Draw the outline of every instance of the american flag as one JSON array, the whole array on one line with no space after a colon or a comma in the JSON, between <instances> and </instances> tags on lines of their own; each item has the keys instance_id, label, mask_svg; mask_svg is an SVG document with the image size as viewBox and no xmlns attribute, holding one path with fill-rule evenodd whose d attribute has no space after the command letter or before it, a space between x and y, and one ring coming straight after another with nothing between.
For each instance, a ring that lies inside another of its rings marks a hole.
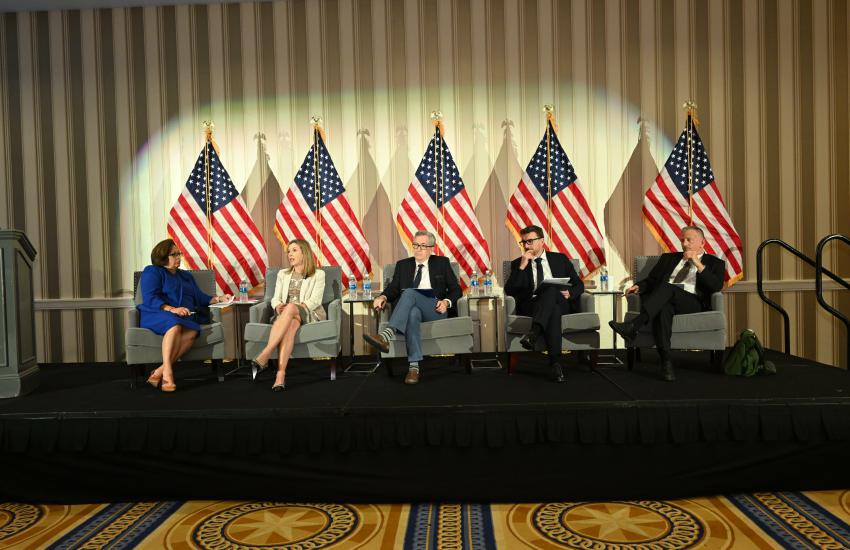
<instances>
[{"instance_id":1,"label":"american flag","mask_svg":"<svg viewBox=\"0 0 850 550\"><path fill-rule=\"evenodd\" d=\"M680 229L688 225L695 225L704 229L706 240L705 249L709 253L726 261L725 281L728 287L743 277L742 241L734 227L719 191L705 148L689 114L686 126L667 161L644 197L643 210L644 221L650 231L666 252L680 250ZM688 128L691 132L691 150L693 173L693 216L689 216L688 157Z\"/></svg>"},{"instance_id":2,"label":"american flag","mask_svg":"<svg viewBox=\"0 0 850 550\"><path fill-rule=\"evenodd\" d=\"M222 291L234 294L238 292L240 280L245 279L253 286L263 280L268 261L264 240L250 216L245 204L220 160L216 145L211 141L207 141L199 156L182 192L170 211L167 226L168 233L184 254L183 258L192 269L214 269L217 285ZM206 163L204 157L208 155L210 211L209 228L207 217ZM213 257L211 264L208 257L211 247Z\"/></svg>"},{"instance_id":3,"label":"american flag","mask_svg":"<svg viewBox=\"0 0 850 550\"><path fill-rule=\"evenodd\" d=\"M580 260L579 276L586 278L605 264L603 238L589 206L582 192L574 168L558 140L552 122L547 120L547 130L521 178L517 188L509 199L506 225L518 239L520 229L530 225L537 225L546 232L549 224L547 209L547 198L549 191L549 179L551 179L551 231L547 236L552 250ZM547 153L549 157L549 178L547 178Z\"/></svg>"},{"instance_id":4,"label":"american flag","mask_svg":"<svg viewBox=\"0 0 850 550\"><path fill-rule=\"evenodd\" d=\"M469 197L456 165L442 135L441 125L437 125L434 135L410 185L396 217L396 224L403 240L409 244L417 230L428 230L437 237L437 245L433 253L447 256L461 267L461 286L465 288L473 271L483 273L490 268L490 253Z\"/></svg>"},{"instance_id":5,"label":"american flag","mask_svg":"<svg viewBox=\"0 0 850 550\"><path fill-rule=\"evenodd\" d=\"M324 265L339 265L347 278L352 274L359 280L372 269L369 257L369 246L359 223L344 193L344 186L326 147L320 129L314 129L314 144L309 150L293 182L278 207L276 215L275 232L283 244L297 238L308 242L315 253L317 240L321 242L321 254L318 259ZM317 200L315 189L317 182L320 187L320 195ZM320 218L322 231L317 235Z\"/></svg>"}]
</instances>

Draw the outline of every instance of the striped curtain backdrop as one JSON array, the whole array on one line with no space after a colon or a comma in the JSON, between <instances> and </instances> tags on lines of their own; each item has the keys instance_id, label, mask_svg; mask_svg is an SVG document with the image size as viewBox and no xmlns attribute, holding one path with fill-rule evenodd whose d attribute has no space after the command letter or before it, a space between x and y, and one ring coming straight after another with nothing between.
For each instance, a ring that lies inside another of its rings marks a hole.
<instances>
[{"instance_id":1,"label":"striped curtain backdrop","mask_svg":"<svg viewBox=\"0 0 850 550\"><path fill-rule=\"evenodd\" d=\"M224 162L269 245L275 207L309 145L311 115L323 116L329 149L372 246L372 265L379 266L405 253L392 221L431 132L430 111L442 110L454 154L497 266L518 253L504 225L506 204L545 127L543 104L554 104L560 138L581 178L587 200L604 232L612 282L626 278L632 257L657 248L641 223L640 200L683 125L682 102L692 98L699 107L700 132L710 156L720 190L745 244L745 278L728 293L730 340L742 328L755 328L769 347L782 347L782 321L755 294L755 251L762 239L779 236L812 256L819 237L832 232L850 233L850 36L850 3L846 0L314 0L272 2L1 14L0 28L0 226L26 230L38 251L35 275L40 362L110 361L122 358L125 309L134 271L148 263L151 246L165 236L166 218L202 143L201 121L212 119ZM765 258L769 288L791 314L793 353L845 367L845 329L818 308L812 290L813 270L774 249ZM844 277L850 276L850 251L836 244L828 250L826 264ZM849 292L828 291L827 300L850 313ZM281 262L280 250L270 251L271 263ZM610 308L607 301L599 305L604 322Z\"/></svg>"}]
</instances>

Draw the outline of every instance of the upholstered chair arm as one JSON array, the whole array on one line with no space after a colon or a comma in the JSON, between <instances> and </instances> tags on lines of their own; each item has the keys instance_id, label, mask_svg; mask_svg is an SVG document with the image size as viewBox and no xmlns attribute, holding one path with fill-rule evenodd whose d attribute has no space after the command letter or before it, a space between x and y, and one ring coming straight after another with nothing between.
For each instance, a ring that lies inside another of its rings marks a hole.
<instances>
[{"instance_id":1,"label":"upholstered chair arm","mask_svg":"<svg viewBox=\"0 0 850 550\"><path fill-rule=\"evenodd\" d=\"M249 322L254 323L269 324L272 313L270 300L266 300L258 303L249 308Z\"/></svg>"},{"instance_id":2,"label":"upholstered chair arm","mask_svg":"<svg viewBox=\"0 0 850 550\"><path fill-rule=\"evenodd\" d=\"M592 293L584 292L579 296L580 304L580 312L587 313L595 313L595 297Z\"/></svg>"},{"instance_id":3,"label":"upholstered chair arm","mask_svg":"<svg viewBox=\"0 0 850 550\"><path fill-rule=\"evenodd\" d=\"M222 323L222 308L215 307L217 308L210 308L210 315L211 323Z\"/></svg>"},{"instance_id":4,"label":"upholstered chair arm","mask_svg":"<svg viewBox=\"0 0 850 550\"><path fill-rule=\"evenodd\" d=\"M712 294L711 299L711 309L718 312L725 313L725 295L721 292L717 292Z\"/></svg>"},{"instance_id":5,"label":"upholstered chair arm","mask_svg":"<svg viewBox=\"0 0 850 550\"><path fill-rule=\"evenodd\" d=\"M469 308L469 302L467 297L463 296L458 300L457 307L457 313L459 317L465 317L470 315Z\"/></svg>"},{"instance_id":6,"label":"upholstered chair arm","mask_svg":"<svg viewBox=\"0 0 850 550\"><path fill-rule=\"evenodd\" d=\"M514 297L506 294L504 296L504 300L506 316L510 316L515 314L516 304Z\"/></svg>"},{"instance_id":7,"label":"upholstered chair arm","mask_svg":"<svg viewBox=\"0 0 850 550\"><path fill-rule=\"evenodd\" d=\"M138 328L140 319L139 318L139 311L134 307L127 310L127 328Z\"/></svg>"}]
</instances>

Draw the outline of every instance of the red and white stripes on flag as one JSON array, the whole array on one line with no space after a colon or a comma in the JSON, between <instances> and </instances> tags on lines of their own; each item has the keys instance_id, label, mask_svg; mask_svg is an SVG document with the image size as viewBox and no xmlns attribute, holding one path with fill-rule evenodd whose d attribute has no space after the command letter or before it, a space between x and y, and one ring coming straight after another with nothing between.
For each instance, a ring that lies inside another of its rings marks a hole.
<instances>
[{"instance_id":1,"label":"red and white stripes on flag","mask_svg":"<svg viewBox=\"0 0 850 550\"><path fill-rule=\"evenodd\" d=\"M439 124L434 135L410 185L396 217L396 224L402 238L409 246L417 230L428 230L437 237L437 244L433 253L446 256L459 265L461 273L460 284L464 289L468 285L471 274L475 271L482 274L491 268L490 252L470 199L455 163L442 135L442 130Z\"/></svg>"},{"instance_id":2,"label":"red and white stripes on flag","mask_svg":"<svg viewBox=\"0 0 850 550\"><path fill-rule=\"evenodd\" d=\"M592 212L583 194L574 169L558 139L550 119L547 123L547 130L521 178L516 190L509 199L506 225L518 240L521 229L530 225L537 225L546 231L550 249L580 260L579 274L584 280L605 264L604 241ZM550 221L547 199L551 191L551 231L548 230Z\"/></svg>"},{"instance_id":3,"label":"red and white stripes on flag","mask_svg":"<svg viewBox=\"0 0 850 550\"><path fill-rule=\"evenodd\" d=\"M204 146L182 192L169 212L167 231L183 253L183 258L191 269L210 269L214 270L217 286L223 292L234 294L238 292L240 281L245 278L253 287L263 280L268 261L265 244L244 203L228 174L222 165L215 144L210 140ZM210 218L208 223L207 200L209 195ZM207 195L207 174L211 183Z\"/></svg>"},{"instance_id":4,"label":"red and white stripes on flag","mask_svg":"<svg viewBox=\"0 0 850 550\"><path fill-rule=\"evenodd\" d=\"M343 184L324 143L322 132L314 128L314 143L279 206L276 214L275 233L283 244L295 239L302 239L308 242L322 265L339 265L346 279L352 274L358 281L372 271L369 256L369 246L359 223L345 195Z\"/></svg>"},{"instance_id":5,"label":"red and white stripes on flag","mask_svg":"<svg viewBox=\"0 0 850 550\"><path fill-rule=\"evenodd\" d=\"M686 126L671 154L644 198L643 209L644 221L650 231L666 252L681 250L680 241L681 228L690 225L701 227L704 231L706 241L705 248L707 252L726 261L725 281L728 288L743 277L743 255L741 238L735 229L719 190L706 152L692 119L689 114ZM688 136L690 132L690 142L693 189L692 212L689 216L690 207L688 175Z\"/></svg>"}]
</instances>

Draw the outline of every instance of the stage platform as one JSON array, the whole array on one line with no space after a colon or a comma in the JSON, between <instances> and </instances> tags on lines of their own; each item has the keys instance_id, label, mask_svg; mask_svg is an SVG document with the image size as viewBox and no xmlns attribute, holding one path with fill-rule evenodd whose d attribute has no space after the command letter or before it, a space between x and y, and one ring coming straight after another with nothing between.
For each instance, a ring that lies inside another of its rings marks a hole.
<instances>
[{"instance_id":1,"label":"stage platform","mask_svg":"<svg viewBox=\"0 0 850 550\"><path fill-rule=\"evenodd\" d=\"M584 499L663 498L736 492L845 488L850 486L850 375L843 370L771 352L779 374L747 379L727 377L710 367L707 353L675 353L677 381L670 383L658 379L657 356L649 350L632 373L623 367L601 366L594 373L573 354L566 359L567 383L555 384L543 360L523 357L514 375L484 369L470 375L447 359L426 360L420 385L404 386L401 364L392 379L382 370L370 375L344 374L330 382L326 365L296 362L289 369L286 392L273 393L271 372L252 382L246 368L219 384L207 365L181 365L177 375L178 392L166 395L146 385L130 390L126 365L43 365L41 385L33 395L0 401L0 499L42 502L82 502L202 499L258 499L345 502L484 501L556 501Z\"/></svg>"}]
</instances>

